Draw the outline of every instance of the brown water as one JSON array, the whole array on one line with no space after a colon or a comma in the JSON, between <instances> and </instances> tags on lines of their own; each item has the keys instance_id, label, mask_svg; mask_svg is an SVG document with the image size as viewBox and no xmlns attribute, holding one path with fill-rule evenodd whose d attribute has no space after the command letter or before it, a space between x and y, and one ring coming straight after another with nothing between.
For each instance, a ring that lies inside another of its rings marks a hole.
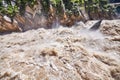
<instances>
[{"instance_id":1,"label":"brown water","mask_svg":"<svg viewBox=\"0 0 120 80\"><path fill-rule=\"evenodd\" d=\"M89 31L90 26L95 22L89 22L85 24L74 25L73 27L69 28L64 27L60 26L52 29L48 29L48 30L42 28L35 30L30 30L23 33L14 33L6 35L1 35L0 38L0 80L120 80L120 20L112 20L110 21L104 20L101 25L100 29L96 31Z\"/></svg>"}]
</instances>

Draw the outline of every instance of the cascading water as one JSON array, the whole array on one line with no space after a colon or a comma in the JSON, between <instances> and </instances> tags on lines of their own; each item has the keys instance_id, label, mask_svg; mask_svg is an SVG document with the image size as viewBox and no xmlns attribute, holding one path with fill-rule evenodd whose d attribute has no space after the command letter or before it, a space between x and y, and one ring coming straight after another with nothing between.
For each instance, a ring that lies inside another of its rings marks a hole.
<instances>
[{"instance_id":1,"label":"cascading water","mask_svg":"<svg viewBox=\"0 0 120 80\"><path fill-rule=\"evenodd\" d=\"M66 11L65 6L63 2L63 0L61 0L61 2L64 14Z\"/></svg>"}]
</instances>

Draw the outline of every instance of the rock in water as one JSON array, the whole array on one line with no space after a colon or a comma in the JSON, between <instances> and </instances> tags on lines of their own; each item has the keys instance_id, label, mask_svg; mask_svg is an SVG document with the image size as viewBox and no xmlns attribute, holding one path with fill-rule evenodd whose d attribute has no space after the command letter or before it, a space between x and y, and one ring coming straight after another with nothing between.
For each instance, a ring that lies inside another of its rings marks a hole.
<instances>
[{"instance_id":1,"label":"rock in water","mask_svg":"<svg viewBox=\"0 0 120 80\"><path fill-rule=\"evenodd\" d=\"M101 24L102 20L100 20L92 26L89 30L98 30Z\"/></svg>"}]
</instances>

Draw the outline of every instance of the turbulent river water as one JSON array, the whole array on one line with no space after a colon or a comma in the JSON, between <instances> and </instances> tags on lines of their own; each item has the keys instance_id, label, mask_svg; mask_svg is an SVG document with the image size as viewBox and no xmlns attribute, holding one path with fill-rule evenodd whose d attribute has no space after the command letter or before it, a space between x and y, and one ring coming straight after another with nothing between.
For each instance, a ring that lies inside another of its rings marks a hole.
<instances>
[{"instance_id":1,"label":"turbulent river water","mask_svg":"<svg viewBox=\"0 0 120 80\"><path fill-rule=\"evenodd\" d=\"M0 80L120 80L120 20L103 20L100 29L95 31L89 31L90 26L94 23L91 21L87 22L86 25L81 24L77 25L72 26L74 27L69 28L60 26L56 28L51 29L47 29L47 30L42 28L35 30L31 30L21 33L13 33L5 35L0 35Z\"/></svg>"}]
</instances>

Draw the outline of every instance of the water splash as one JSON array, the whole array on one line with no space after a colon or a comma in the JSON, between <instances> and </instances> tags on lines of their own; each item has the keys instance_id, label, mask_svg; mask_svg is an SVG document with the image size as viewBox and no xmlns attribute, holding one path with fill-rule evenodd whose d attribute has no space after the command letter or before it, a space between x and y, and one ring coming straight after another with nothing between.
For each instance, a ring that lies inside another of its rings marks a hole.
<instances>
[{"instance_id":1,"label":"water splash","mask_svg":"<svg viewBox=\"0 0 120 80\"><path fill-rule=\"evenodd\" d=\"M63 0L61 0L61 3L63 8L64 14L66 11L65 6L63 2Z\"/></svg>"},{"instance_id":2,"label":"water splash","mask_svg":"<svg viewBox=\"0 0 120 80\"><path fill-rule=\"evenodd\" d=\"M52 25L52 29L59 28L60 26L60 24L57 16L56 19L53 23Z\"/></svg>"}]
</instances>

